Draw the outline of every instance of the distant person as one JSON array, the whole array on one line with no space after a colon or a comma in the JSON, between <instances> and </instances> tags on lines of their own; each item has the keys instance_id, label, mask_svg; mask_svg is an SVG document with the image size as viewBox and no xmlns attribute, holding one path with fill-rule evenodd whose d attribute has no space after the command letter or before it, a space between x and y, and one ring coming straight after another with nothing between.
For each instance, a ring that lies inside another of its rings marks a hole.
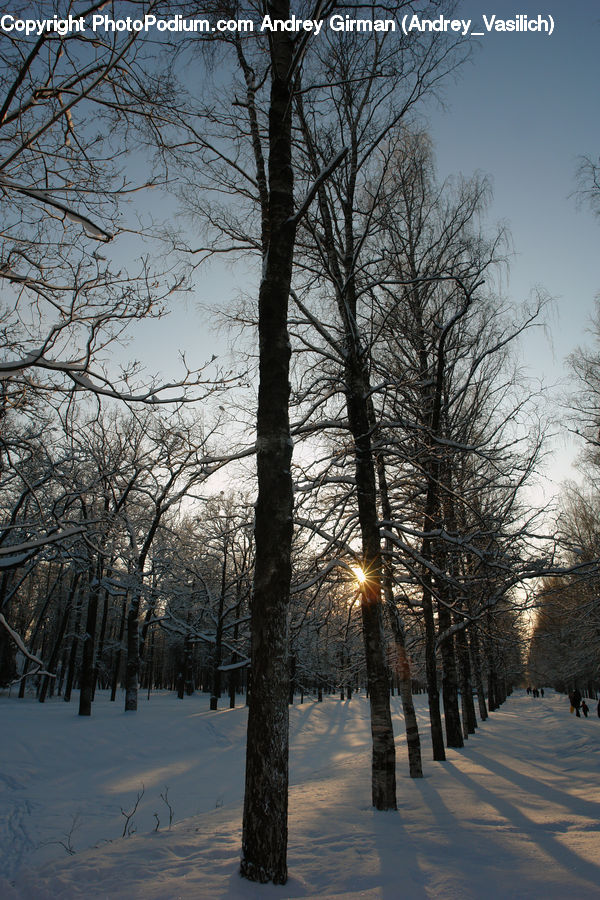
<instances>
[{"instance_id":1,"label":"distant person","mask_svg":"<svg viewBox=\"0 0 600 900\"><path fill-rule=\"evenodd\" d=\"M581 711L582 711L585 718L587 718L588 717L589 709L585 701L586 700L582 700L581 707Z\"/></svg>"},{"instance_id":2,"label":"distant person","mask_svg":"<svg viewBox=\"0 0 600 900\"><path fill-rule=\"evenodd\" d=\"M541 697L542 698L544 698L544 689L542 688L540 689Z\"/></svg>"},{"instance_id":3,"label":"distant person","mask_svg":"<svg viewBox=\"0 0 600 900\"><path fill-rule=\"evenodd\" d=\"M532 692L532 690L531 686L528 685L526 691L529 696Z\"/></svg>"},{"instance_id":4,"label":"distant person","mask_svg":"<svg viewBox=\"0 0 600 900\"><path fill-rule=\"evenodd\" d=\"M600 716L600 700L599 700L597 708L597 712L599 718Z\"/></svg>"},{"instance_id":5,"label":"distant person","mask_svg":"<svg viewBox=\"0 0 600 900\"><path fill-rule=\"evenodd\" d=\"M580 718L580 709L582 697L578 689L579 688L575 688L571 696L571 704L575 710L576 716Z\"/></svg>"}]
</instances>

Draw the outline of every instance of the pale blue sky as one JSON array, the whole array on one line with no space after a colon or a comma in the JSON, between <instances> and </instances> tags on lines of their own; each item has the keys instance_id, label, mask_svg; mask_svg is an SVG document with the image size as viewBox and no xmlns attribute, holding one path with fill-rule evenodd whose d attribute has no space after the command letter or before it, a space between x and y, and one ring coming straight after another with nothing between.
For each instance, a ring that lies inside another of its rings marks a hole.
<instances>
[{"instance_id":1,"label":"pale blue sky","mask_svg":"<svg viewBox=\"0 0 600 900\"><path fill-rule=\"evenodd\" d=\"M565 375L564 358L587 339L585 332L600 286L600 222L588 208L578 208L574 195L579 156L584 155L600 156L600 3L595 0L543 0L538 4L529 2L462 0L458 7L459 18L481 19L482 13L511 19L517 12L534 16L552 14L556 29L551 36L533 33L497 33L480 37L471 62L462 69L457 83L445 87L445 110L434 109L429 112L429 125L435 142L439 172L443 176L459 171L467 175L478 169L492 176L494 195L489 219L503 221L509 226L516 255L511 263L508 293L516 300L525 299L538 284L554 298L553 314L549 318L551 342L540 334L526 338L523 356L533 372L553 382ZM571 475L568 464L573 451L558 448L551 471L553 479Z\"/></svg>"}]
</instances>

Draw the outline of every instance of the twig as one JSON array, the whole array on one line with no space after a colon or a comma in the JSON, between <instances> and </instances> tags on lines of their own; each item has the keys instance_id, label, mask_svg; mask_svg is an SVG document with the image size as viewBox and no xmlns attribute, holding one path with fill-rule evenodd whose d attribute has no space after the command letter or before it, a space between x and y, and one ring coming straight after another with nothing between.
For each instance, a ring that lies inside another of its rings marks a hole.
<instances>
[{"instance_id":1,"label":"twig","mask_svg":"<svg viewBox=\"0 0 600 900\"><path fill-rule=\"evenodd\" d=\"M145 788L142 783L142 789L138 793L133 809L128 814L121 806L121 813L126 819L122 835L122 837L129 836L136 830L129 824L136 812L140 801L145 793Z\"/></svg>"}]
</instances>

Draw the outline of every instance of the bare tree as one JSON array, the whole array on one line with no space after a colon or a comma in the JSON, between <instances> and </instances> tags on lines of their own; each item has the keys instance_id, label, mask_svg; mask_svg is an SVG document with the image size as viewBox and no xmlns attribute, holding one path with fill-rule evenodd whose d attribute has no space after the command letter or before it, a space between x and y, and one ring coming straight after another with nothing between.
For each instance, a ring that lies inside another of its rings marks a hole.
<instances>
[{"instance_id":1,"label":"bare tree","mask_svg":"<svg viewBox=\"0 0 600 900\"><path fill-rule=\"evenodd\" d=\"M313 350L319 342L329 376L337 362L339 379L331 391L343 393L349 429L354 447L354 475L365 579L361 603L369 684L373 743L372 786L373 804L380 809L395 808L395 763L382 610L382 558L376 459L377 421L373 411L372 357L374 344L372 310L373 292L385 276L385 264L377 242L381 240L381 208L389 182L402 121L417 101L460 61L460 48L436 40L400 48L387 35L372 38L368 43L348 34L330 38L318 55L318 69L305 75L305 93L297 101L303 144L302 152L314 174L319 171L334 139L345 143L350 150L342 165L319 190L316 214L308 216L300 241L306 281L294 296L302 325L311 325L315 335L304 333L306 348ZM312 296L329 290L335 312L328 306L316 312ZM311 94L311 76L320 87L324 71L329 86ZM417 726L405 692L411 735ZM314 390L314 410L325 405L330 394L318 399ZM383 499L384 474L381 462L379 469L380 494ZM403 633L396 631L398 650Z\"/></svg>"}]
</instances>

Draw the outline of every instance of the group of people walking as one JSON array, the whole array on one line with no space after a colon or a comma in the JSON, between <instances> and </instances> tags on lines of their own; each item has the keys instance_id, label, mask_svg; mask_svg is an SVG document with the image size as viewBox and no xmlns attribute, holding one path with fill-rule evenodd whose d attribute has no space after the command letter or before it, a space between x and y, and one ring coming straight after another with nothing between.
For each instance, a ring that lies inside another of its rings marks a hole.
<instances>
[{"instance_id":1,"label":"group of people walking","mask_svg":"<svg viewBox=\"0 0 600 900\"><path fill-rule=\"evenodd\" d=\"M575 712L577 717L581 717L581 712L586 719L590 711L590 709L578 688L576 688L568 694L570 705L570 713ZM544 697L544 688L539 688L528 685L526 689L527 694L535 698ZM598 718L600 716L600 701L599 699L597 709Z\"/></svg>"},{"instance_id":2,"label":"group of people walking","mask_svg":"<svg viewBox=\"0 0 600 900\"><path fill-rule=\"evenodd\" d=\"M544 697L544 689L533 688L529 685L526 690L528 695L532 695L535 698Z\"/></svg>"},{"instance_id":3,"label":"group of people walking","mask_svg":"<svg viewBox=\"0 0 600 900\"><path fill-rule=\"evenodd\" d=\"M581 717L581 711L586 719L588 716L589 708L581 694L578 688L575 688L569 695L571 714L574 710L577 717ZM600 716L600 700L599 699L597 710L599 718Z\"/></svg>"}]
</instances>

